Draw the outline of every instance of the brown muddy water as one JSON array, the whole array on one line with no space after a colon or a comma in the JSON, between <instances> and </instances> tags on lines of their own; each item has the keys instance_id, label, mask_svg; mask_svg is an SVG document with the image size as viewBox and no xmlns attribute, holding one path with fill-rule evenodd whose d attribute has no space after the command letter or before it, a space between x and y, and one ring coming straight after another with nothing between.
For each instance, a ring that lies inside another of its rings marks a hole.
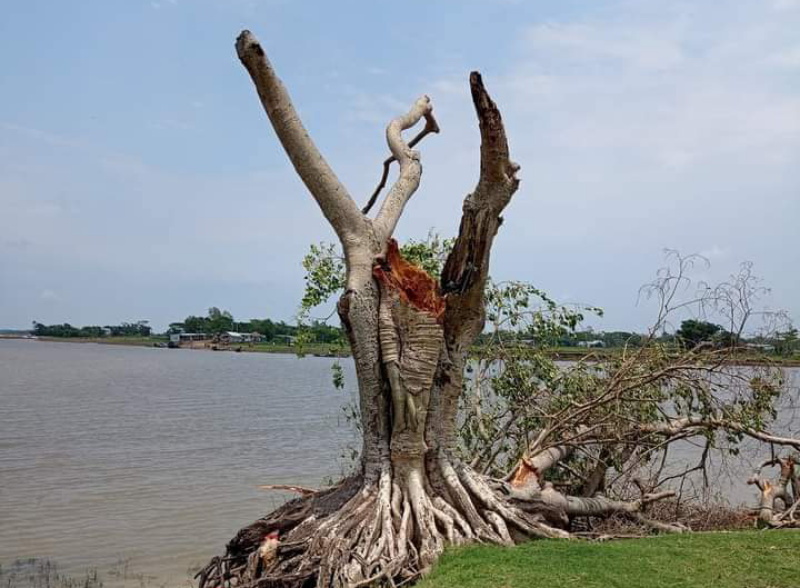
<instances>
[{"instance_id":1,"label":"brown muddy water","mask_svg":"<svg viewBox=\"0 0 800 588\"><path fill-rule=\"evenodd\" d=\"M289 495L259 490L258 485L292 483L314 487L338 476L349 462L341 456L357 443L342 410L354 395L355 379L350 359L343 360L346 390L336 392L331 385L331 359L255 353L226 353L0 339L0 565L7 570L15 560L31 557L52 559L68 574L81 577L87 568L97 568L106 586L187 586L194 570L219 552L238 529L279 505ZM732 502L752 501L753 493L743 483L751 463L763 459L764 453L752 454L721 485ZM674 455L677 470L700 451L689 445ZM800 381L800 369L787 370L796 383ZM713 475L725 475L726 467L719 467Z\"/></svg>"},{"instance_id":2,"label":"brown muddy water","mask_svg":"<svg viewBox=\"0 0 800 588\"><path fill-rule=\"evenodd\" d=\"M259 490L261 484L286 482L318 487L327 477L337 477L346 463L339 456L354 440L342 412L355 381L350 364L345 364L347 390L336 392L331 385L331 359L285 355L191 351L85 344L0 340L0 564L7 568L14 560L28 557L51 558L66 572L80 576L87 567L97 567L108 585L124 576L132 587L144 580L153 585L186 585L189 572L220 551L237 530L280 504L289 495Z\"/></svg>"}]
</instances>

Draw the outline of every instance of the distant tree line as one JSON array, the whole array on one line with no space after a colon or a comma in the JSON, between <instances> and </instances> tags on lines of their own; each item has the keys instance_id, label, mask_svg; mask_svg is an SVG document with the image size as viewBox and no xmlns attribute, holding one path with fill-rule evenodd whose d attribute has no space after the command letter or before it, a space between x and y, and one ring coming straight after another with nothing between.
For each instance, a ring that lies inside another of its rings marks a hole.
<instances>
[{"instance_id":1,"label":"distant tree line","mask_svg":"<svg viewBox=\"0 0 800 588\"><path fill-rule=\"evenodd\" d=\"M341 342L343 335L341 329L331 326L319 321L313 321L309 324L299 325L291 325L281 321L274 321L270 319L250 319L246 321L237 321L229 311L211 307L205 316L190 315L180 322L170 323L167 333L203 333L215 335L229 331L244 333L260 333L264 342L284 342L287 337L297 338L302 337L306 342L327 344Z\"/></svg>"},{"instance_id":2,"label":"distant tree line","mask_svg":"<svg viewBox=\"0 0 800 588\"><path fill-rule=\"evenodd\" d=\"M152 334L152 330L147 321L139 321L131 323L125 322L118 325L76 327L68 323L47 325L34 320L32 334L39 336L70 338L91 338L114 337L148 337Z\"/></svg>"},{"instance_id":3,"label":"distant tree line","mask_svg":"<svg viewBox=\"0 0 800 588\"><path fill-rule=\"evenodd\" d=\"M694 319L688 319L683 321L678 329L673 333L665 332L655 338L657 342L684 350L690 350L698 347L719 349L730 347L755 348L765 352L785 356L789 356L800 351L800 338L795 328L775 332L768 337L758 335L747 337L729 331L715 323ZM552 333L547 341L539 340L541 335L535 336L525 331L504 331L491 335L508 342L524 343L536 347L540 346L557 347L601 347L605 348L640 347L647 338L644 334L626 331L597 331L590 328L582 331L573 331L565 330L559 333ZM482 334L477 341L478 345L487 344L490 334Z\"/></svg>"},{"instance_id":4,"label":"distant tree line","mask_svg":"<svg viewBox=\"0 0 800 588\"><path fill-rule=\"evenodd\" d=\"M189 315L183 321L170 323L166 334L179 333L201 333L216 335L230 331L245 333L259 333L265 342L278 343L285 342L287 338L300 338L309 343L332 344L344 341L342 329L317 321L302 325L293 325L269 319L250 319L246 321L237 321L229 311L211 307L205 316ZM683 349L692 349L700 346L723 347L751 345L781 355L789 356L800 350L800 340L797 329L790 328L783 332L778 332L767 338L756 336L747 339L724 329L719 325L701 320L689 319L683 321L676 333L663 333L658 339L661 343L674 345ZM39 336L74 338L131 337L147 337L152 335L152 330L147 321L125 322L118 325L74 327L68 323L47 325L34 321L32 333ZM546 344L564 347L574 347L595 345L607 348L639 347L646 336L638 333L626 331L598 331L588 330L558 333ZM500 336L510 341L525 341L535 347L539 343L535 337L529 336L523 331L507 331ZM477 342L479 346L485 337L481 336Z\"/></svg>"}]
</instances>

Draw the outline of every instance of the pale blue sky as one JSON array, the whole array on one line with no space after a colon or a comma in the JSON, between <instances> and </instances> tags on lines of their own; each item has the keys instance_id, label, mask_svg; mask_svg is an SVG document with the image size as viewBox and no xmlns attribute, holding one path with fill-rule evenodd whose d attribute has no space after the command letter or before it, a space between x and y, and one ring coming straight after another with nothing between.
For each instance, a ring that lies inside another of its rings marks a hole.
<instances>
[{"instance_id":1,"label":"pale blue sky","mask_svg":"<svg viewBox=\"0 0 800 588\"><path fill-rule=\"evenodd\" d=\"M768 304L800 315L800 0L630 1L295 2L276 0L1 0L0 21L0 327L27 327L31 320L94 325L149 318L157 327L214 305L230 309L238 319L267 316L292 320L302 288L300 261L310 242L334 238L281 151L233 49L238 30L248 27L260 38L319 146L356 198L364 202L377 180L386 149L382 128L424 92L431 96L443 133L422 143L423 181L398 229L399 238L423 237L432 226L448 236L457 229L461 200L476 182L478 137L467 86L468 71L480 69L506 120L513 158L521 164L522 188L506 213L491 268L495 277L530 280L560 300L596 304L608 311L599 328L643 328L653 309L636 304L638 287L653 276L665 247L708 254L714 265L706 279L734 272L739 261L751 260L774 292Z\"/></svg>"}]
</instances>

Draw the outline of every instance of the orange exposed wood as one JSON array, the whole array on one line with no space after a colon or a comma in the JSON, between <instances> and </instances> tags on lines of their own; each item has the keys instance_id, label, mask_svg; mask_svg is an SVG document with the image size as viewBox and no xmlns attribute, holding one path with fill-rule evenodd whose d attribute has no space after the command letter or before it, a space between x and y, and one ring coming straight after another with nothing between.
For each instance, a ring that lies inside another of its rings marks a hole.
<instances>
[{"instance_id":1,"label":"orange exposed wood","mask_svg":"<svg viewBox=\"0 0 800 588\"><path fill-rule=\"evenodd\" d=\"M421 268L405 259L400 252L396 240L390 239L388 243L386 258L373 267L373 274L381 283L399 293L402 298L416 308L429 313L436 317L437 321L441 320L445 307L445 301L441 294L438 283Z\"/></svg>"},{"instance_id":2,"label":"orange exposed wood","mask_svg":"<svg viewBox=\"0 0 800 588\"><path fill-rule=\"evenodd\" d=\"M510 482L511 486L516 487L522 487L527 485L532 477L537 480L538 476L538 472L526 457L522 457L518 465Z\"/></svg>"}]
</instances>

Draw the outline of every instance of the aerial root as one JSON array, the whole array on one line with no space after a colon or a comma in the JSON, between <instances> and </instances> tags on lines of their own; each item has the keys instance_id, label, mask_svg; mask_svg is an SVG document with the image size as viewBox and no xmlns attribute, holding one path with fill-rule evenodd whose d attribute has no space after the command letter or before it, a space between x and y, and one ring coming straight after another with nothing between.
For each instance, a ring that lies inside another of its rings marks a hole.
<instances>
[{"instance_id":1,"label":"aerial root","mask_svg":"<svg viewBox=\"0 0 800 588\"><path fill-rule=\"evenodd\" d=\"M428 571L447 545L479 542L510 545L530 537L569 538L574 536L564 529L568 520L565 512L541 500L522 501L508 493L502 482L488 478L461 464L440 460L436 489L431 486L422 468L385 468L377 481L370 483L354 478L335 488L297 498L239 533L228 546L226 557L216 558L198 574L200 588L297 588L313 585L321 587L350 588L375 584L395 585L412 581ZM625 503L598 498L583 503L581 508L614 509L660 531L681 532L683 528L647 520L634 503L645 504L651 497ZM604 516L598 511L585 516Z\"/></svg>"}]
</instances>

